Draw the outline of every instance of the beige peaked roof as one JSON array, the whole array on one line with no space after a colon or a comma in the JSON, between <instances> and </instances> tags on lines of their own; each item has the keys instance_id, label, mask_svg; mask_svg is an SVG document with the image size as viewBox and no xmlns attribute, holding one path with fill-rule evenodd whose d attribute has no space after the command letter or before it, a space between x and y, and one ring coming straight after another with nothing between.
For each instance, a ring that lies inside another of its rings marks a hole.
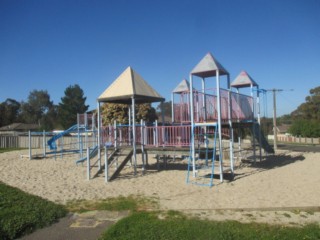
<instances>
[{"instance_id":1,"label":"beige peaked roof","mask_svg":"<svg viewBox=\"0 0 320 240\"><path fill-rule=\"evenodd\" d=\"M241 71L240 73L231 84L232 87L238 88L254 86L258 86L258 85L251 77L246 71Z\"/></svg>"},{"instance_id":2,"label":"beige peaked roof","mask_svg":"<svg viewBox=\"0 0 320 240\"><path fill-rule=\"evenodd\" d=\"M120 103L131 104L133 97L136 103L143 103L158 102L166 100L150 86L142 77L129 66L99 97L98 100L100 102L105 102Z\"/></svg>"},{"instance_id":3,"label":"beige peaked roof","mask_svg":"<svg viewBox=\"0 0 320 240\"><path fill-rule=\"evenodd\" d=\"M218 71L220 76L221 75L227 75L229 74L227 70L213 57L211 53L207 53L204 58L195 66L191 72L191 75L193 75L204 78L208 77L212 77L216 76L216 72Z\"/></svg>"},{"instance_id":4,"label":"beige peaked roof","mask_svg":"<svg viewBox=\"0 0 320 240\"><path fill-rule=\"evenodd\" d=\"M185 79L183 79L176 87L173 91L173 93L177 93L188 92L190 90L190 86L189 82Z\"/></svg>"}]
</instances>

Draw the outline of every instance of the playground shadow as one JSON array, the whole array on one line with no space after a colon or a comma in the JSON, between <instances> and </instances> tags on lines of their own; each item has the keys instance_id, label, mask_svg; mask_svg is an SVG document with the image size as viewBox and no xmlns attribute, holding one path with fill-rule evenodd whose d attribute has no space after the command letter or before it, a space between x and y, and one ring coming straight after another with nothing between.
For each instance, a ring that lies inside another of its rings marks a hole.
<instances>
[{"instance_id":1,"label":"playground shadow","mask_svg":"<svg viewBox=\"0 0 320 240\"><path fill-rule=\"evenodd\" d=\"M296 162L305 160L305 158L302 153L295 153L290 155L284 154L270 155L263 157L262 161L258 160L255 162L251 159L250 158L244 161L240 164L235 171L235 173L233 178L233 180L231 176L230 181L235 181L240 179L246 177L265 171L274 169L287 166L287 165L292 164ZM243 168L249 168L250 170L251 171L241 173L241 169Z\"/></svg>"},{"instance_id":2,"label":"playground shadow","mask_svg":"<svg viewBox=\"0 0 320 240\"><path fill-rule=\"evenodd\" d=\"M281 167L294 163L298 161L303 161L305 158L302 153L295 153L290 155L284 154L270 155L263 157L264 158L260 161L258 160L255 162L251 162L249 163L249 167L257 168L259 169L263 169L267 170Z\"/></svg>"}]
</instances>

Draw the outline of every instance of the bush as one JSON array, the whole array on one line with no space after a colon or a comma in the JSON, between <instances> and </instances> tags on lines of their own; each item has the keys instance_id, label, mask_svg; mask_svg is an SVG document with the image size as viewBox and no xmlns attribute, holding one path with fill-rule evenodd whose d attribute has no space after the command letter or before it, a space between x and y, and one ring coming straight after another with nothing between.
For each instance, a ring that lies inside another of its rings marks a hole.
<instances>
[{"instance_id":1,"label":"bush","mask_svg":"<svg viewBox=\"0 0 320 240\"><path fill-rule=\"evenodd\" d=\"M296 120L289 129L289 133L290 133L295 136L310 137L320 137L320 122L313 120Z\"/></svg>"},{"instance_id":2,"label":"bush","mask_svg":"<svg viewBox=\"0 0 320 240\"><path fill-rule=\"evenodd\" d=\"M20 237L35 230L49 225L55 222L60 218L66 215L67 213L66 209L62 206L33 195L24 192L16 188L11 187L0 182L0 239L12 239Z\"/></svg>"}]
</instances>

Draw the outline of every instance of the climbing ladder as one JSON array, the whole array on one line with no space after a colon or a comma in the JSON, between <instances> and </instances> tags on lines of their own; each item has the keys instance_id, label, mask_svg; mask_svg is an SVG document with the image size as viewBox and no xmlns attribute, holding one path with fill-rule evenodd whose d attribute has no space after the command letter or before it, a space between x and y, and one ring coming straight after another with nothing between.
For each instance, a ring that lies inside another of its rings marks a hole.
<instances>
[{"instance_id":1,"label":"climbing ladder","mask_svg":"<svg viewBox=\"0 0 320 240\"><path fill-rule=\"evenodd\" d=\"M197 146L194 148L195 154L192 154L192 147L190 147L190 154L188 162L187 183L191 183L193 184L212 187L213 185L214 172L215 168L216 154L216 149L218 133L218 129L217 124L214 125L201 127L195 126L193 132L194 130L194 141ZM193 156L195 156L193 160Z\"/></svg>"}]
</instances>

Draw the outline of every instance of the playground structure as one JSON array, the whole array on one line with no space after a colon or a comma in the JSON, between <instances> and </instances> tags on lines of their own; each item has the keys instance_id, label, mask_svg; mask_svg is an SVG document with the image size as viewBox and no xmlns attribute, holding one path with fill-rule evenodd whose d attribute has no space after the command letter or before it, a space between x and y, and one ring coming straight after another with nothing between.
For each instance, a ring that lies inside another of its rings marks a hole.
<instances>
[{"instance_id":1,"label":"playground structure","mask_svg":"<svg viewBox=\"0 0 320 240\"><path fill-rule=\"evenodd\" d=\"M259 88L255 81L245 72L241 72L237 78L231 83L229 73L209 52L195 67L190 74L190 83L184 79L174 90L172 94L172 125L163 125L164 121L162 117L162 124L145 125L142 121L138 126L135 120L135 103L164 102L163 98L154 90L130 67L123 72L98 99L98 117L100 117L100 103L122 103L131 105L129 125L99 126L99 142L102 147L106 141L116 149L131 147L134 171L135 175L137 164L136 158L137 148L142 154L142 169L145 170L145 156L148 152L160 155L174 155L178 153L188 156L187 183L212 186L216 163L218 163L218 173L222 183L224 174L229 172L234 176L234 131L238 131L238 145L241 153L241 133L239 129L248 128L252 133L253 161L259 156L260 160L263 148L266 153L273 153L273 149L269 145L261 132L260 123ZM250 87L251 96L248 96L240 93L238 89ZM207 88L206 83L208 78L216 78L216 84ZM201 78L201 89L197 90L194 83L195 78ZM226 88L221 87L221 77L226 77ZM258 143L259 155L256 154L256 147ZM175 101L174 95L178 95L179 101ZM232 88L236 88L236 92L232 92ZM124 90L122 86L127 86Z\"/></svg>"},{"instance_id":2,"label":"playground structure","mask_svg":"<svg viewBox=\"0 0 320 240\"><path fill-rule=\"evenodd\" d=\"M98 174L104 172L106 182L115 179L122 169L130 162L134 169L134 175L137 175L137 154L141 154L143 174L148 165L148 153L156 154L158 161L161 155L165 160L169 156L182 155L187 157L188 161L186 182L206 186L213 186L214 175L219 175L220 182L224 182L224 175L229 174L233 179L234 173L235 152L241 153L241 129L248 128L252 134L252 143L253 161L262 156L262 149L267 153L273 153L273 149L269 145L261 132L260 125L260 105L258 84L244 71L240 73L234 81L230 84L230 74L209 52L194 68L189 75L190 82L184 79L172 92L172 124L165 126L163 115L161 123L146 124L143 120L138 124L135 118L135 104L140 103L164 102L164 98L153 89L139 74L129 67L98 97L97 115L79 114L77 124L62 132L53 136L47 141L52 153L63 155L67 150L63 148L58 149L57 141L62 140L65 135L74 134L77 141L73 146L73 151L80 154L76 164L87 162L87 179L91 179L90 168L90 159L97 158ZM100 104L116 103L132 105L129 109L129 124L125 125L116 123L106 126L102 124ZM245 95L240 93L241 88L250 88L250 95ZM234 135L236 131L238 148L234 148ZM215 84L210 80L215 78ZM102 162L104 152L104 167ZM82 155L86 149L86 156ZM231 89L236 88L236 93Z\"/></svg>"}]
</instances>

